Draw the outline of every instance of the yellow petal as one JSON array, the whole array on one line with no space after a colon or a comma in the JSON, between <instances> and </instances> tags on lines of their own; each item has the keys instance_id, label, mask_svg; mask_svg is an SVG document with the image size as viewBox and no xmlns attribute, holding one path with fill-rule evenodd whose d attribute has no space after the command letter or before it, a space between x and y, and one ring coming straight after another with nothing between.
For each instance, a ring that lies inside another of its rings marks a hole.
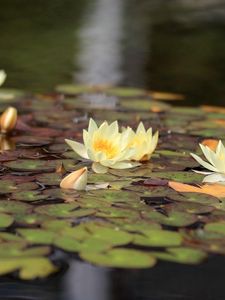
<instances>
[{"instance_id":1,"label":"yellow petal","mask_svg":"<svg viewBox=\"0 0 225 300\"><path fill-rule=\"evenodd\" d=\"M85 167L71 173L62 180L60 184L60 187L66 189L85 190L87 185L87 168Z\"/></svg>"},{"instance_id":2,"label":"yellow petal","mask_svg":"<svg viewBox=\"0 0 225 300\"><path fill-rule=\"evenodd\" d=\"M108 169L106 166L104 166L97 162L94 162L92 165L92 170L96 173L103 173L101 174L107 173Z\"/></svg>"},{"instance_id":3,"label":"yellow petal","mask_svg":"<svg viewBox=\"0 0 225 300\"><path fill-rule=\"evenodd\" d=\"M84 145L75 141L67 139L65 139L65 141L73 150L74 151L80 156L87 159L89 158L87 152L87 151Z\"/></svg>"}]
</instances>

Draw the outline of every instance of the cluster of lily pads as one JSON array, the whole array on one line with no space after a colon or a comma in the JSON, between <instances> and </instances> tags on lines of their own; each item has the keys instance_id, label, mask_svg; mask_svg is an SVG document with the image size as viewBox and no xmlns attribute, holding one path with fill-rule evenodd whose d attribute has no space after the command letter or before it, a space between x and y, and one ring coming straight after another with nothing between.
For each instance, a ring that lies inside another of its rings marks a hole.
<instances>
[{"instance_id":1,"label":"cluster of lily pads","mask_svg":"<svg viewBox=\"0 0 225 300\"><path fill-rule=\"evenodd\" d=\"M224 134L225 112L223 108L205 106L198 108L171 106L165 100L179 99L178 95L157 93L133 88L111 87L95 87L71 85L62 85L57 87L55 94L29 95L21 91L0 88L0 110L4 111L8 106L13 106L19 110L18 120L13 131L5 138L16 147L13 151L6 151L0 141L0 195L0 274L18 277L25 280L48 276L65 268L71 259L78 259L100 266L127 268L151 268L160 260L186 264L198 264L212 254L225 255L225 186L217 183L201 183L205 176L191 170L204 171L199 167L199 163L208 168L202 161L192 159L190 153L200 154L197 144L202 144L212 172L222 174L223 148L219 140ZM129 146L125 158L112 163L112 150L107 143L94 140L100 137L113 142L106 130L110 128L115 130L116 141L121 141L121 136L130 134ZM138 152L133 145L131 137L136 138L140 134L128 128L137 128L141 120L140 131L147 135L145 128L153 127L152 132L160 131L159 147L153 151L142 152L148 148L141 146L143 139L137 141ZM107 168L107 173L97 173L92 170L90 160ZM69 174L73 174L75 169L78 182L72 175L73 189L66 188L64 178ZM78 190L81 183L88 167L90 171L87 180L88 190ZM119 162L128 164L139 163L134 168L112 168ZM84 146L75 142L67 142L76 147L76 152L65 144L65 140L81 141L84 136ZM91 102L92 97L103 96L106 100L106 104ZM117 132L117 123L111 123L116 119L125 129ZM115 98L116 106L112 107L107 104L108 99ZM59 259L55 254L59 249L65 255ZM105 156L100 155L95 147L105 151ZM150 160L141 159L146 154L152 155ZM103 125L98 127L90 118ZM89 131L80 134L89 125ZM100 189L95 187L103 187L107 182L107 188Z\"/></svg>"}]
</instances>

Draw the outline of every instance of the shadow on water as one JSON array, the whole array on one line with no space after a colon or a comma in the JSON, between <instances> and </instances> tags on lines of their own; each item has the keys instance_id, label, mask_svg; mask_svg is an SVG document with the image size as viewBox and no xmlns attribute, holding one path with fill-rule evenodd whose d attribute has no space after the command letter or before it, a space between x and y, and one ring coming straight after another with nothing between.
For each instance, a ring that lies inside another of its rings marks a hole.
<instances>
[{"instance_id":1,"label":"shadow on water","mask_svg":"<svg viewBox=\"0 0 225 300\"><path fill-rule=\"evenodd\" d=\"M159 0L125 0L121 1L113 0L84 0L80 1L64 0L37 1L17 0L2 0L0 15L1 36L0 43L0 66L8 71L8 79L6 85L36 91L51 91L56 85L64 82L101 83L119 84L144 87L162 91L177 92L187 95L189 104L196 105L201 103L224 104L225 58L225 0L210 1L176 0L167 1Z\"/></svg>"},{"instance_id":2,"label":"shadow on water","mask_svg":"<svg viewBox=\"0 0 225 300\"><path fill-rule=\"evenodd\" d=\"M225 269L220 267L225 263L224 257L215 257L202 264L197 266L192 266L168 263L160 263L152 269L140 270L116 270L105 268L100 268L78 261L72 261L68 270L63 274L59 274L45 281L27 282L21 282L3 278L0 282L0 300L12 299L19 300L178 300L224 300L225 290L224 283Z\"/></svg>"}]
</instances>

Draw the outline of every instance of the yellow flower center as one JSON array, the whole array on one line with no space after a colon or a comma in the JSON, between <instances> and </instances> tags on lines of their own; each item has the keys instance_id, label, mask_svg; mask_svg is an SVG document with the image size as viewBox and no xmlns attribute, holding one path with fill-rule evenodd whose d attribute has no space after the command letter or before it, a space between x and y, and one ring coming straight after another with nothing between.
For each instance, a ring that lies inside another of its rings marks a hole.
<instances>
[{"instance_id":1,"label":"yellow flower center","mask_svg":"<svg viewBox=\"0 0 225 300\"><path fill-rule=\"evenodd\" d=\"M104 139L98 139L94 141L93 145L93 149L97 152L103 152L109 159L114 157L114 156L118 154L119 150L111 141Z\"/></svg>"}]
</instances>

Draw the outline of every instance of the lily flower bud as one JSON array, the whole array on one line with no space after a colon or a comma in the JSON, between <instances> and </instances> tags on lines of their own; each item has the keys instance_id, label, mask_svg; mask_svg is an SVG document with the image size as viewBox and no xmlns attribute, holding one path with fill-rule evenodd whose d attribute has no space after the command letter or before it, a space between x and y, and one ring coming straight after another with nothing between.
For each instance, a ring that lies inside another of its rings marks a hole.
<instances>
[{"instance_id":1,"label":"lily flower bud","mask_svg":"<svg viewBox=\"0 0 225 300\"><path fill-rule=\"evenodd\" d=\"M60 187L66 189L85 190L87 185L87 168L85 167L71 173L62 180L60 184Z\"/></svg>"},{"instance_id":2,"label":"lily flower bud","mask_svg":"<svg viewBox=\"0 0 225 300\"><path fill-rule=\"evenodd\" d=\"M0 87L4 82L5 80L7 75L6 74L4 70L0 70Z\"/></svg>"},{"instance_id":3,"label":"lily flower bud","mask_svg":"<svg viewBox=\"0 0 225 300\"><path fill-rule=\"evenodd\" d=\"M0 124L1 132L3 133L7 133L14 129L17 121L17 112L16 108L12 107L8 107L2 114L0 118Z\"/></svg>"}]
</instances>

